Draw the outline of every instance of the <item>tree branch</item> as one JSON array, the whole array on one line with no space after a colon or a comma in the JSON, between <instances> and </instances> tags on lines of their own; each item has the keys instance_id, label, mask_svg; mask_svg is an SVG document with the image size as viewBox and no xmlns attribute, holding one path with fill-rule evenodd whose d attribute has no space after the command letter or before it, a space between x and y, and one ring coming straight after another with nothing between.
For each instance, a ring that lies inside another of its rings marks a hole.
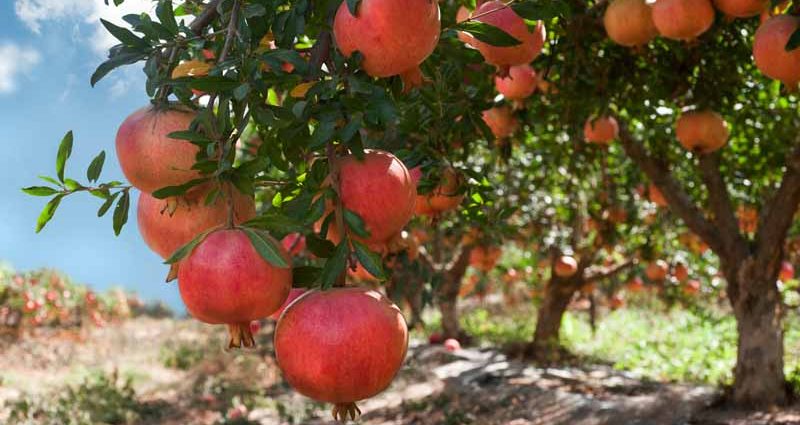
<instances>
[{"instance_id":1,"label":"tree branch","mask_svg":"<svg viewBox=\"0 0 800 425\"><path fill-rule=\"evenodd\" d=\"M759 217L758 230L756 238L757 263L765 267L773 257L779 256L783 249L784 240L800 203L800 136L798 136L798 144L787 159L786 164L786 170L779 188L771 199L764 207Z\"/></svg>"},{"instance_id":2,"label":"tree branch","mask_svg":"<svg viewBox=\"0 0 800 425\"><path fill-rule=\"evenodd\" d=\"M718 229L709 221L705 217L702 212L692 201L671 173L666 165L651 157L641 143L635 140L620 119L620 141L627 156L636 163L661 192L668 203L671 210L679 216L689 228L708 244L715 252L719 253L723 251L723 245Z\"/></svg>"},{"instance_id":3,"label":"tree branch","mask_svg":"<svg viewBox=\"0 0 800 425\"><path fill-rule=\"evenodd\" d=\"M587 283L601 280L612 277L621 272L635 265L637 261L632 260L619 264L609 269L605 269L604 271L597 271L586 276L585 280Z\"/></svg>"},{"instance_id":4,"label":"tree branch","mask_svg":"<svg viewBox=\"0 0 800 425\"><path fill-rule=\"evenodd\" d=\"M746 253L746 242L739 231L738 224L725 182L720 169L720 152L699 156L699 168L704 182L708 191L709 201L709 206L714 215L714 223L717 227L720 238L724 246L735 251L727 254L742 255Z\"/></svg>"},{"instance_id":5,"label":"tree branch","mask_svg":"<svg viewBox=\"0 0 800 425\"><path fill-rule=\"evenodd\" d=\"M206 7L204 11L191 23L189 27L195 34L200 35L203 31L218 15L217 8L222 1L223 0L212 0Z\"/></svg>"}]
</instances>

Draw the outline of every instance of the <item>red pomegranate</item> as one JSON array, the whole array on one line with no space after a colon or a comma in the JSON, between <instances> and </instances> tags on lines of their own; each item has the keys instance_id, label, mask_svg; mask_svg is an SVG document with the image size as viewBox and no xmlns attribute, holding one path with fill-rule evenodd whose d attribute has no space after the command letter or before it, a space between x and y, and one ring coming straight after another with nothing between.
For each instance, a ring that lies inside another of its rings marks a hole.
<instances>
[{"instance_id":1,"label":"red pomegranate","mask_svg":"<svg viewBox=\"0 0 800 425\"><path fill-rule=\"evenodd\" d=\"M645 270L645 274L649 280L654 281L662 281L666 279L669 267L667 263L662 260L657 260L649 263Z\"/></svg>"},{"instance_id":2,"label":"red pomegranate","mask_svg":"<svg viewBox=\"0 0 800 425\"><path fill-rule=\"evenodd\" d=\"M676 136L678 140L684 148L690 151L705 154L713 152L721 148L727 143L729 136L729 132L727 124L723 118L717 113L709 110L701 110L697 111L684 112L676 122Z\"/></svg>"},{"instance_id":3,"label":"red pomegranate","mask_svg":"<svg viewBox=\"0 0 800 425\"><path fill-rule=\"evenodd\" d=\"M781 265L779 276L779 281L786 282L790 280L794 279L795 272L794 267L791 263L787 261L783 261Z\"/></svg>"},{"instance_id":4,"label":"red pomegranate","mask_svg":"<svg viewBox=\"0 0 800 425\"><path fill-rule=\"evenodd\" d=\"M311 291L290 305L276 325L274 346L277 362L287 382L300 393L316 400L335 404L334 418L355 417L358 411L355 402L374 396L387 388L402 365L408 347L408 332L405 320L398 308L377 291L361 288L338 288L326 291Z\"/></svg>"},{"instance_id":5,"label":"red pomegranate","mask_svg":"<svg viewBox=\"0 0 800 425\"><path fill-rule=\"evenodd\" d=\"M770 78L778 80L791 88L796 88L800 79L800 48L787 52L785 48L790 37L800 27L800 17L785 15L769 18L756 32L753 44L753 54L756 65L761 72Z\"/></svg>"},{"instance_id":6,"label":"red pomegranate","mask_svg":"<svg viewBox=\"0 0 800 425\"><path fill-rule=\"evenodd\" d=\"M768 8L771 0L714 0L714 6L728 16L733 17L744 18L756 16Z\"/></svg>"},{"instance_id":7,"label":"red pomegranate","mask_svg":"<svg viewBox=\"0 0 800 425\"><path fill-rule=\"evenodd\" d=\"M524 100L533 94L538 85L538 77L534 69L529 64L525 64L510 67L508 76L504 77L498 76L495 77L495 85L499 93L509 100Z\"/></svg>"},{"instance_id":8,"label":"red pomegranate","mask_svg":"<svg viewBox=\"0 0 800 425\"><path fill-rule=\"evenodd\" d=\"M647 4L645 0L614 0L607 8L604 15L604 23L605 29L610 39L623 46L632 47L644 45L650 42L658 33L653 22L652 11L651 6Z\"/></svg>"},{"instance_id":9,"label":"red pomegranate","mask_svg":"<svg viewBox=\"0 0 800 425\"><path fill-rule=\"evenodd\" d=\"M665 207L669 205L661 192L655 184L651 183L648 188L649 196L650 201L660 207Z\"/></svg>"},{"instance_id":10,"label":"red pomegranate","mask_svg":"<svg viewBox=\"0 0 800 425\"><path fill-rule=\"evenodd\" d=\"M358 159L355 155L349 155L339 158L341 200L345 208L359 214L371 236L363 241L374 246L384 244L392 237L401 231L413 216L416 197L416 187L405 165L391 153L377 150L366 150L363 161ZM337 235L330 234L332 240L337 240Z\"/></svg>"},{"instance_id":11,"label":"red pomegranate","mask_svg":"<svg viewBox=\"0 0 800 425\"><path fill-rule=\"evenodd\" d=\"M630 292L640 292L645 289L644 283L642 279L637 276L633 278L627 283L627 290Z\"/></svg>"},{"instance_id":12,"label":"red pomegranate","mask_svg":"<svg viewBox=\"0 0 800 425\"><path fill-rule=\"evenodd\" d=\"M429 0L362 0L358 6L357 17L351 14L346 2L342 2L335 17L333 27L336 44L346 57L358 50L364 57L361 65L365 72L374 77L385 77L400 75L407 89L422 83L419 66L433 51L437 45L441 28L438 2Z\"/></svg>"},{"instance_id":13,"label":"red pomegranate","mask_svg":"<svg viewBox=\"0 0 800 425\"><path fill-rule=\"evenodd\" d=\"M453 338L449 338L444 341L444 347L446 351L451 352L455 352L461 349L461 345L459 341Z\"/></svg>"},{"instance_id":14,"label":"red pomegranate","mask_svg":"<svg viewBox=\"0 0 800 425\"><path fill-rule=\"evenodd\" d=\"M700 291L701 287L701 283L697 280L693 279L688 281L687 281L682 288L683 292L687 295L691 296L696 294Z\"/></svg>"},{"instance_id":15,"label":"red pomegranate","mask_svg":"<svg viewBox=\"0 0 800 425\"><path fill-rule=\"evenodd\" d=\"M653 21L659 33L666 38L687 41L695 39L709 29L714 24L715 12L710 0L658 0L652 7Z\"/></svg>"},{"instance_id":16,"label":"red pomegranate","mask_svg":"<svg viewBox=\"0 0 800 425\"><path fill-rule=\"evenodd\" d=\"M438 344L442 344L444 340L444 338L442 334L438 332L433 332L429 337L429 344L434 345Z\"/></svg>"},{"instance_id":17,"label":"red pomegranate","mask_svg":"<svg viewBox=\"0 0 800 425\"><path fill-rule=\"evenodd\" d=\"M554 265L554 271L557 276L563 278L568 278L574 275L577 271L578 266L577 262L573 256L560 256L556 261Z\"/></svg>"},{"instance_id":18,"label":"red pomegranate","mask_svg":"<svg viewBox=\"0 0 800 425\"><path fill-rule=\"evenodd\" d=\"M195 238L199 234L216 226L224 225L228 217L228 206L226 200L221 197L217 198L215 202L209 205L204 204L205 192L199 196L173 198L166 200L157 199L145 192L140 192L137 210L137 220L140 233L148 247L164 259L168 258L178 249ZM255 217L256 213L254 200L250 197L242 194L237 190L233 188L234 206L234 218L236 223L242 223Z\"/></svg>"},{"instance_id":19,"label":"red pomegranate","mask_svg":"<svg viewBox=\"0 0 800 425\"><path fill-rule=\"evenodd\" d=\"M291 267L282 268L265 261L255 249L245 232L239 229L221 229L210 233L194 250L190 255L181 261L178 274L178 282L181 298L192 316L203 322L213 324L228 324L230 336L229 347L254 346L254 341L249 326L250 321L268 317L280 308L290 293L292 277ZM286 251L282 249L277 241L270 240L287 264L291 264L291 259ZM267 234L262 236L271 239Z\"/></svg>"},{"instance_id":20,"label":"red pomegranate","mask_svg":"<svg viewBox=\"0 0 800 425\"><path fill-rule=\"evenodd\" d=\"M682 282L687 280L689 276L689 270L683 263L679 262L675 266L673 275L678 281Z\"/></svg>"},{"instance_id":21,"label":"red pomegranate","mask_svg":"<svg viewBox=\"0 0 800 425\"><path fill-rule=\"evenodd\" d=\"M485 272L491 271L496 265L499 259L502 255L502 248L495 246L477 246L470 251L470 265L478 270Z\"/></svg>"},{"instance_id":22,"label":"red pomegranate","mask_svg":"<svg viewBox=\"0 0 800 425\"><path fill-rule=\"evenodd\" d=\"M625 306L625 301L621 294L613 294L609 299L609 306L612 310L616 310L621 308Z\"/></svg>"},{"instance_id":23,"label":"red pomegranate","mask_svg":"<svg viewBox=\"0 0 800 425\"><path fill-rule=\"evenodd\" d=\"M290 291L288 296L280 308L271 315L270 314L269 318L277 321L281 315L291 303L308 291L304 288L292 288Z\"/></svg>"},{"instance_id":24,"label":"red pomegranate","mask_svg":"<svg viewBox=\"0 0 800 425\"><path fill-rule=\"evenodd\" d=\"M584 128L584 133L585 139L589 142L603 145L607 145L618 137L619 131L618 123L614 117L602 116L604 117L592 118L587 119Z\"/></svg>"},{"instance_id":25,"label":"red pomegranate","mask_svg":"<svg viewBox=\"0 0 800 425\"><path fill-rule=\"evenodd\" d=\"M502 70L507 69L509 66L527 64L531 62L541 53L546 36L544 25L539 21L534 31L530 33L524 20L509 7L501 1L494 0L483 3L472 15L477 16L475 20L501 29L522 43L515 46L505 47L494 46L476 39L471 44L480 51L487 63L495 65Z\"/></svg>"},{"instance_id":26,"label":"red pomegranate","mask_svg":"<svg viewBox=\"0 0 800 425\"><path fill-rule=\"evenodd\" d=\"M185 140L173 139L167 136L172 132L188 130L196 115L196 113L174 108L159 110L149 106L135 112L126 119L119 128L116 139L116 152L124 174L131 184L142 191L151 193L163 187L179 185L200 177L200 172L191 169L195 162L195 158L199 151L198 147Z\"/></svg>"},{"instance_id":27,"label":"red pomegranate","mask_svg":"<svg viewBox=\"0 0 800 425\"><path fill-rule=\"evenodd\" d=\"M482 117L487 126L490 128L495 138L502 139L509 137L515 133L519 127L519 123L510 107L506 106L497 106L483 112Z\"/></svg>"},{"instance_id":28,"label":"red pomegranate","mask_svg":"<svg viewBox=\"0 0 800 425\"><path fill-rule=\"evenodd\" d=\"M415 210L415 215L424 215L435 216L456 209L462 202L464 195L459 192L463 179L454 168L448 166L442 170L440 184L429 193L422 195L417 195L416 199ZM417 167L409 171L415 184L420 180L422 172L420 168Z\"/></svg>"},{"instance_id":29,"label":"red pomegranate","mask_svg":"<svg viewBox=\"0 0 800 425\"><path fill-rule=\"evenodd\" d=\"M305 236L299 233L292 233L285 236L281 241L282 246L293 256L299 255L305 250L306 246Z\"/></svg>"}]
</instances>

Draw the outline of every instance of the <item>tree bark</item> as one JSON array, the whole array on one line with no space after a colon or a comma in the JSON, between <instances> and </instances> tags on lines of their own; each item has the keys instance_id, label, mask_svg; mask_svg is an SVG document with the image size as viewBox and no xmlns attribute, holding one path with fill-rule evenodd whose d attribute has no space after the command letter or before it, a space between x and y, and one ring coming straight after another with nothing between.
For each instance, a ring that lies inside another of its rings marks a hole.
<instances>
[{"instance_id":1,"label":"tree bark","mask_svg":"<svg viewBox=\"0 0 800 425\"><path fill-rule=\"evenodd\" d=\"M444 338L450 338L463 339L465 335L460 327L457 302L462 280L469 264L469 258L472 246L462 246L458 255L451 264L448 265L442 273L442 281L437 291L442 324L442 330Z\"/></svg>"},{"instance_id":2,"label":"tree bark","mask_svg":"<svg viewBox=\"0 0 800 425\"><path fill-rule=\"evenodd\" d=\"M537 357L549 357L560 348L559 335L563 316L575 292L586 283L581 273L576 273L572 278L560 278L554 275L547 284L544 299L538 311L537 320L532 347Z\"/></svg>"}]
</instances>

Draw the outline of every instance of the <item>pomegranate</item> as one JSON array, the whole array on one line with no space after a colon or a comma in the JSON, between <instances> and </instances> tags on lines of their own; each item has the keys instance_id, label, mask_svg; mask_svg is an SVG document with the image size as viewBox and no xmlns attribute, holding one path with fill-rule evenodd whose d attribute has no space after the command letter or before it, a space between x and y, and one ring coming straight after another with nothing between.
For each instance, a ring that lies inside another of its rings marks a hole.
<instances>
[{"instance_id":1,"label":"pomegranate","mask_svg":"<svg viewBox=\"0 0 800 425\"><path fill-rule=\"evenodd\" d=\"M530 33L524 20L502 2L494 0L483 3L473 14L476 18L475 20L499 28L522 43L515 46L505 47L494 46L476 39L471 44L480 51L487 63L497 66L501 70L501 74L505 74L508 67L530 63L541 53L546 36L544 25L539 21L534 31Z\"/></svg>"},{"instance_id":2,"label":"pomegranate","mask_svg":"<svg viewBox=\"0 0 800 425\"><path fill-rule=\"evenodd\" d=\"M304 288L292 288L290 291L288 296L280 308L271 315L270 314L269 318L277 321L289 305L302 295L308 291Z\"/></svg>"},{"instance_id":3,"label":"pomegranate","mask_svg":"<svg viewBox=\"0 0 800 425\"><path fill-rule=\"evenodd\" d=\"M305 250L306 246L305 236L299 233L292 233L285 236L281 241L282 246L289 252L291 256L296 256L301 254Z\"/></svg>"},{"instance_id":4,"label":"pomegranate","mask_svg":"<svg viewBox=\"0 0 800 425\"><path fill-rule=\"evenodd\" d=\"M757 230L758 222L758 210L753 207L745 205L740 205L737 209L737 213L738 222L740 230L744 233L753 233Z\"/></svg>"},{"instance_id":5,"label":"pomegranate","mask_svg":"<svg viewBox=\"0 0 800 425\"><path fill-rule=\"evenodd\" d=\"M415 210L415 215L424 215L435 216L448 211L456 209L462 202L464 195L459 193L460 188L463 180L461 176L454 168L447 166L442 170L440 184L429 193L422 195L417 195L416 199ZM417 167L409 171L413 181L417 184L421 178L422 170Z\"/></svg>"},{"instance_id":6,"label":"pomegranate","mask_svg":"<svg viewBox=\"0 0 800 425\"><path fill-rule=\"evenodd\" d=\"M594 119L590 118L586 121L584 128L584 137L589 142L603 145L607 145L618 137L619 131L618 123L614 117L603 116Z\"/></svg>"},{"instance_id":7,"label":"pomegranate","mask_svg":"<svg viewBox=\"0 0 800 425\"><path fill-rule=\"evenodd\" d=\"M495 138L502 139L509 137L515 133L519 127L519 123L510 107L506 106L497 106L483 112L482 117L484 121L491 131Z\"/></svg>"},{"instance_id":8,"label":"pomegranate","mask_svg":"<svg viewBox=\"0 0 800 425\"><path fill-rule=\"evenodd\" d=\"M160 200L142 191L139 197L137 212L137 219L140 233L148 247L164 259L168 258L178 249L195 238L199 234L216 226L220 226L226 223L228 215L228 206L226 200L221 197L217 198L212 205L204 205L205 192L200 196L173 198L166 200ZM237 190L233 188L234 208L234 219L237 224L254 218L256 213L254 200L250 197L242 194Z\"/></svg>"},{"instance_id":9,"label":"pomegranate","mask_svg":"<svg viewBox=\"0 0 800 425\"><path fill-rule=\"evenodd\" d=\"M529 64L523 64L510 67L508 76L502 77L498 75L495 78L495 85L499 93L503 95L505 99L512 100L524 100L533 94L538 85L538 77L534 69Z\"/></svg>"},{"instance_id":10,"label":"pomegranate","mask_svg":"<svg viewBox=\"0 0 800 425\"><path fill-rule=\"evenodd\" d=\"M693 279L688 281L687 281L682 288L683 292L687 295L691 296L696 294L700 291L701 287L701 283L697 280Z\"/></svg>"},{"instance_id":11,"label":"pomegranate","mask_svg":"<svg viewBox=\"0 0 800 425\"><path fill-rule=\"evenodd\" d=\"M645 289L644 283L642 279L637 276L633 278L627 283L627 290L630 292L640 292Z\"/></svg>"},{"instance_id":12,"label":"pomegranate","mask_svg":"<svg viewBox=\"0 0 800 425\"><path fill-rule=\"evenodd\" d=\"M418 67L434 50L438 42L441 27L438 2L429 0L363 0L359 3L357 17L351 14L346 2L342 2L335 17L333 27L336 44L346 57L358 50L364 57L361 66L368 75L375 77L385 77L400 75L407 90L421 83L421 73Z\"/></svg>"},{"instance_id":13,"label":"pomegranate","mask_svg":"<svg viewBox=\"0 0 800 425\"><path fill-rule=\"evenodd\" d=\"M434 345L438 344L442 344L444 340L444 338L442 334L438 332L433 332L429 337L429 344Z\"/></svg>"},{"instance_id":14,"label":"pomegranate","mask_svg":"<svg viewBox=\"0 0 800 425\"><path fill-rule=\"evenodd\" d=\"M470 265L479 270L485 272L491 271L496 265L502 254L502 248L495 246L479 246L472 249L470 253Z\"/></svg>"},{"instance_id":15,"label":"pomegranate","mask_svg":"<svg viewBox=\"0 0 800 425\"><path fill-rule=\"evenodd\" d=\"M690 151L702 154L707 154L715 151L721 148L727 143L729 136L729 132L727 124L723 118L717 113L709 110L702 110L698 111L684 112L676 122L676 137L684 148Z\"/></svg>"},{"instance_id":16,"label":"pomegranate","mask_svg":"<svg viewBox=\"0 0 800 425\"><path fill-rule=\"evenodd\" d=\"M669 205L661 192L655 184L651 183L648 188L649 196L650 201L660 207L665 207Z\"/></svg>"},{"instance_id":17,"label":"pomegranate","mask_svg":"<svg viewBox=\"0 0 800 425\"><path fill-rule=\"evenodd\" d=\"M604 15L604 23L605 29L610 39L623 46L632 47L644 45L650 42L658 33L653 22L652 11L651 6L647 4L645 0L614 0L607 8Z\"/></svg>"},{"instance_id":18,"label":"pomegranate","mask_svg":"<svg viewBox=\"0 0 800 425\"><path fill-rule=\"evenodd\" d=\"M610 297L609 302L609 306L612 310L616 310L625 306L625 301L621 294L615 294Z\"/></svg>"},{"instance_id":19,"label":"pomegranate","mask_svg":"<svg viewBox=\"0 0 800 425\"><path fill-rule=\"evenodd\" d=\"M745 18L759 15L763 11L767 9L770 3L770 0L714 0L714 6L728 16L731 17Z\"/></svg>"},{"instance_id":20,"label":"pomegranate","mask_svg":"<svg viewBox=\"0 0 800 425\"><path fill-rule=\"evenodd\" d=\"M268 317L280 308L290 294L292 275L291 267L282 268L265 261L252 245L246 233L239 229L221 229L210 233L194 250L188 257L181 261L178 273L178 284L181 297L190 314L202 322L213 324L228 324L230 336L229 347L254 346L254 342L249 326L250 321ZM289 255L276 241L272 240L272 245L278 248L281 256L287 264L292 264Z\"/></svg>"},{"instance_id":21,"label":"pomegranate","mask_svg":"<svg viewBox=\"0 0 800 425\"><path fill-rule=\"evenodd\" d=\"M659 33L666 38L687 41L695 39L709 29L714 24L715 12L710 0L658 0L652 7L653 21Z\"/></svg>"},{"instance_id":22,"label":"pomegranate","mask_svg":"<svg viewBox=\"0 0 800 425\"><path fill-rule=\"evenodd\" d=\"M578 264L574 257L565 255L559 257L556 261L554 265L554 273L559 277L563 278L567 278L573 276L577 272Z\"/></svg>"},{"instance_id":23,"label":"pomegranate","mask_svg":"<svg viewBox=\"0 0 800 425\"><path fill-rule=\"evenodd\" d=\"M689 276L689 270L683 263L679 262L675 266L673 275L678 281L682 282L687 280Z\"/></svg>"},{"instance_id":24,"label":"pomegranate","mask_svg":"<svg viewBox=\"0 0 800 425\"><path fill-rule=\"evenodd\" d=\"M444 341L444 347L446 351L451 352L455 352L461 349L461 347L460 342L456 339L453 338L449 338Z\"/></svg>"},{"instance_id":25,"label":"pomegranate","mask_svg":"<svg viewBox=\"0 0 800 425\"><path fill-rule=\"evenodd\" d=\"M339 163L341 200L345 208L356 213L361 217L370 236L364 242L371 245L385 244L389 239L401 231L413 216L416 197L416 187L405 165L391 153L377 150L366 150L363 161L352 155L341 157ZM331 238L335 240L337 235L330 234ZM335 226L331 226L330 230L334 230Z\"/></svg>"},{"instance_id":26,"label":"pomegranate","mask_svg":"<svg viewBox=\"0 0 800 425\"><path fill-rule=\"evenodd\" d=\"M316 400L336 404L333 411L335 419L355 418L358 412L355 402L374 396L387 388L400 368L405 357L408 344L408 332L406 322L399 308L378 292L364 288L337 288L326 291L311 291L289 306L276 325L274 346L277 362L287 382L300 393Z\"/></svg>"},{"instance_id":27,"label":"pomegranate","mask_svg":"<svg viewBox=\"0 0 800 425\"><path fill-rule=\"evenodd\" d=\"M151 193L163 187L179 185L200 177L200 172L191 169L200 148L187 141L169 138L168 135L173 132L187 130L197 115L193 112L172 108L161 111L149 106L135 112L126 119L119 128L116 139L116 151L123 173L132 185L144 192Z\"/></svg>"},{"instance_id":28,"label":"pomegranate","mask_svg":"<svg viewBox=\"0 0 800 425\"><path fill-rule=\"evenodd\" d=\"M786 282L790 280L794 279L794 267L791 263L787 261L783 261L781 265L779 276L779 281Z\"/></svg>"},{"instance_id":29,"label":"pomegranate","mask_svg":"<svg viewBox=\"0 0 800 425\"><path fill-rule=\"evenodd\" d=\"M761 72L771 78L778 80L794 90L800 81L800 49L795 49L787 52L785 48L790 36L800 27L800 17L785 15L769 18L756 32L753 44L753 54L756 65Z\"/></svg>"},{"instance_id":30,"label":"pomegranate","mask_svg":"<svg viewBox=\"0 0 800 425\"><path fill-rule=\"evenodd\" d=\"M652 281L662 281L666 279L669 267L667 263L662 260L655 260L657 261L650 262L646 268L645 273L648 279Z\"/></svg>"}]
</instances>

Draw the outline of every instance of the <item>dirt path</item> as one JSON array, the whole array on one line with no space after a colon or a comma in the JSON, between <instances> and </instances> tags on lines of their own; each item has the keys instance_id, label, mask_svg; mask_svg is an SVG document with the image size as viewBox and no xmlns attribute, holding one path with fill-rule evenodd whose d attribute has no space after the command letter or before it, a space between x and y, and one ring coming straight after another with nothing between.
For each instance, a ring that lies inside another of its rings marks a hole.
<instances>
[{"instance_id":1,"label":"dirt path","mask_svg":"<svg viewBox=\"0 0 800 425\"><path fill-rule=\"evenodd\" d=\"M446 425L469 424L492 425L600 425L674 424L723 425L800 424L800 414L795 410L767 413L749 413L707 409L718 396L713 388L649 382L605 366L542 368L511 360L494 350L466 349L449 354L440 347L413 343L404 368L390 389L379 396L360 404L364 414L360 423L368 425ZM47 333L4 347L0 356L0 401L12 400L26 394L48 394L67 385L74 385L93 370L116 371L132 379L138 399L157 412L142 424L223 424L233 405L247 404L246 419L235 423L272 425L298 423L312 425L331 424L326 406L314 403L294 393L282 382L272 359L268 328L261 332L259 350L228 354L219 349L224 336L222 330L187 321L137 319L120 325L79 334ZM165 359L195 358L181 370Z\"/></svg>"}]
</instances>

